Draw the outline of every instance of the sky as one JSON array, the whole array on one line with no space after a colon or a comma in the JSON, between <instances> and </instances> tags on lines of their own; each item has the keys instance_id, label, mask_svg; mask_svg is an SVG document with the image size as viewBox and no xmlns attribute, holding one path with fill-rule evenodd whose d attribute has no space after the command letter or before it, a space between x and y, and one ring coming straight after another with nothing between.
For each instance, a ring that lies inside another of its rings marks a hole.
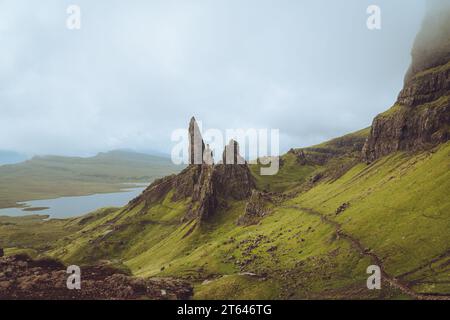
<instances>
[{"instance_id":1,"label":"sky","mask_svg":"<svg viewBox=\"0 0 450 320\"><path fill-rule=\"evenodd\" d=\"M411 60L410 51L425 11L425 0L385 0L304 1L296 0L158 0L147 1L111 0L46 0L40 1L18 0L0 0L0 149L32 154L88 155L115 149L128 149L169 153L174 144L171 140L171 133L178 128L186 128L192 115L202 121L204 129L279 129L281 152L293 147L305 147L369 126L374 116L392 106L403 84L403 79ZM78 31L66 28L67 7L73 3L81 8L81 27ZM375 4L381 8L381 30L369 30L366 25L368 6Z\"/></svg>"}]
</instances>

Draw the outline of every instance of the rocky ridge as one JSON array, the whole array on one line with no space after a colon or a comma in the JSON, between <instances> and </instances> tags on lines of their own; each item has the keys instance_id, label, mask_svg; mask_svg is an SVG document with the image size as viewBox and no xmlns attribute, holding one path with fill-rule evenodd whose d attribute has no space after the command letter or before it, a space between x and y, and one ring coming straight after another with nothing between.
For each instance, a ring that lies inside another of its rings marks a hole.
<instances>
[{"instance_id":1,"label":"rocky ridge","mask_svg":"<svg viewBox=\"0 0 450 320\"><path fill-rule=\"evenodd\" d=\"M172 201L190 199L190 206L182 220L187 221L197 219L201 221L209 218L221 207L226 207L227 199L242 200L249 198L255 186L254 179L245 160L239 153L239 144L232 139L224 150L222 156L222 160L215 164L211 151L203 140L194 116L189 123L189 165L181 173L157 180L148 187L141 195L130 202L129 210L143 202L149 205L166 197L169 192L173 190Z\"/></svg>"},{"instance_id":2,"label":"rocky ridge","mask_svg":"<svg viewBox=\"0 0 450 320\"><path fill-rule=\"evenodd\" d=\"M254 190L251 195L251 196L246 204L245 210L243 214L239 217L237 221L237 225L247 226L259 223L259 221L271 212L270 204L274 203L274 201L270 194L270 193Z\"/></svg>"}]
</instances>

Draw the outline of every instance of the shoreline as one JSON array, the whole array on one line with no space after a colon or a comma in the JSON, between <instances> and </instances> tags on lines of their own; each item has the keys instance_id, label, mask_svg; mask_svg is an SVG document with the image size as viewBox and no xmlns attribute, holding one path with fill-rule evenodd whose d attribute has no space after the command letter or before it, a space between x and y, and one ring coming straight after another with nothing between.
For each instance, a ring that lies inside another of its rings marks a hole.
<instances>
[{"instance_id":1,"label":"shoreline","mask_svg":"<svg viewBox=\"0 0 450 320\"><path fill-rule=\"evenodd\" d=\"M149 186L152 182L127 182L125 183L121 183L117 184L117 188L111 188L114 190L107 190L95 192L81 193L80 194L62 195L54 196L56 195L48 195L48 197L39 197L32 199L23 200L17 201L15 205L11 205L5 206L0 205L0 210L7 209L20 209L23 211L36 211L34 210L24 210L31 207L26 205L26 204L33 201L39 201L54 200L62 198L67 198L89 196L106 194L121 193L126 192L131 190L145 187ZM112 184L108 186L116 186L116 184ZM45 210L44 208L40 210L35 210L38 211Z\"/></svg>"},{"instance_id":2,"label":"shoreline","mask_svg":"<svg viewBox=\"0 0 450 320\"><path fill-rule=\"evenodd\" d=\"M125 186L121 185L116 191L110 192L102 192L80 195L64 196L44 199L32 200L25 202L19 202L17 207L0 208L0 216L5 217L25 217L31 215L48 215L50 219L62 219L78 217L104 207L121 207L127 203L144 190L148 184L146 183L138 183ZM126 195L120 196L122 194Z\"/></svg>"}]
</instances>

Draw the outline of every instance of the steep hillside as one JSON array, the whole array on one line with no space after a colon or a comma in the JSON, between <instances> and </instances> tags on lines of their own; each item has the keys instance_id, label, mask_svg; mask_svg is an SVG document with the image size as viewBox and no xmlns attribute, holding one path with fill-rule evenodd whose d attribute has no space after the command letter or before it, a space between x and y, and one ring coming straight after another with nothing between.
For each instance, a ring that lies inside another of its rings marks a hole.
<instances>
[{"instance_id":1,"label":"steep hillside","mask_svg":"<svg viewBox=\"0 0 450 320\"><path fill-rule=\"evenodd\" d=\"M449 191L450 143L444 144L432 150L415 154L394 153L372 164L355 163L367 129L305 150L293 150L284 156L284 166L294 169L290 187L284 192L254 191L250 198L237 199L227 198L206 220L190 214L193 202L192 197L176 197L178 184L173 181L184 181L192 166L179 175L157 181L125 208L103 215L98 213L70 222L68 226L82 228L56 243L52 255L68 262L86 264L105 259L140 276L166 276L182 278L195 284L195 298L402 298L436 298L450 295L448 262L450 237L448 233L450 205L447 195ZM385 273L382 291L368 291L365 286L367 265L379 264ZM279 180L267 180L264 185L280 187ZM309 164L294 159L309 159ZM322 154L336 154L329 159ZM255 176L257 181L266 178Z\"/></svg>"},{"instance_id":2,"label":"steep hillside","mask_svg":"<svg viewBox=\"0 0 450 320\"><path fill-rule=\"evenodd\" d=\"M282 180L255 176L255 180L270 189L283 188L284 192L259 190L257 182L251 194L235 198L224 191L221 179L211 179L216 175L221 178L224 166L191 165L181 173L156 181L139 197L133 200L125 208L103 210L78 218L60 221L52 220L31 228L18 220L2 221L17 228L3 244L8 255L20 252L20 248L35 248L32 252L36 256L50 255L68 263L88 265L101 261L138 276L151 277L171 277L185 280L194 284L194 298L257 298L278 299L311 298L412 298L431 299L448 297L450 293L448 264L449 260L450 186L450 142L429 150L415 153L395 152L369 165L357 160L367 129L308 149L297 149L285 154L281 173L289 184L282 187ZM383 289L372 291L366 288L366 268L374 263L383 268ZM212 211L199 210L209 197L193 197L196 192L213 195L218 204ZM246 190L247 181L238 173L233 190ZM28 234L33 234L33 241L24 242ZM61 233L56 237L52 230ZM202 216L192 212L207 214ZM9 247L13 242L15 249Z\"/></svg>"},{"instance_id":3,"label":"steep hillside","mask_svg":"<svg viewBox=\"0 0 450 320\"><path fill-rule=\"evenodd\" d=\"M324 183L289 201L305 210L312 210L336 223L341 233L349 235L357 239L368 252L377 256L387 274L401 280L416 292L450 295L450 270L447 265L450 260L450 202L448 195L450 191L450 142L430 151L417 154L413 156L403 153L395 153L381 159L370 166L362 164L356 165L341 178L331 183Z\"/></svg>"},{"instance_id":4,"label":"steep hillside","mask_svg":"<svg viewBox=\"0 0 450 320\"><path fill-rule=\"evenodd\" d=\"M360 161L361 154L361 150L369 134L369 128L364 129L311 147L299 149L292 149L286 154L280 157L280 165L279 172L275 175L269 175L263 176L259 175L261 165L252 165L251 169L256 179L256 188L260 190L279 192L296 193L307 188L311 187L320 180L337 178L354 165Z\"/></svg>"},{"instance_id":5,"label":"steep hillside","mask_svg":"<svg viewBox=\"0 0 450 320\"><path fill-rule=\"evenodd\" d=\"M366 129L308 148L291 150L281 158L280 172L274 176L259 176L260 165L226 164L227 150L234 150L231 157L235 162L239 157L237 143L230 141L219 164L210 165L204 162L207 148L196 131L196 123L193 119L190 124L191 140L191 150L201 150L200 164L196 164L192 154L190 166L178 174L157 180L124 208L101 210L83 217L64 221L62 230L57 221L42 222L33 228L19 220L3 221L14 225L17 230L1 241L9 255L27 248L35 256L50 255L68 263L88 265L102 261L138 276L151 277L166 276L185 280L194 284L194 298L265 298L269 299L306 298L409 298L432 299L449 297L450 221L450 142L422 149L392 152L368 164L362 161L363 146L375 129ZM383 289L372 291L366 288L366 268L374 263L383 269ZM33 238L32 242L19 240ZM52 230L60 232L57 237Z\"/></svg>"},{"instance_id":6,"label":"steep hillside","mask_svg":"<svg viewBox=\"0 0 450 320\"><path fill-rule=\"evenodd\" d=\"M235 201L215 213L215 217L196 226L196 220L181 222L190 208L190 199L172 201L172 192L146 208L142 204L130 210L126 208L105 214L97 213L68 223L67 227L81 227L80 231L67 236L54 244L52 254L65 261L86 264L105 259L140 276L168 276L186 279L196 284L195 295L199 298L242 297L253 298L371 298L425 297L450 294L448 265L450 240L448 236L450 204L446 196L450 190L449 180L450 144L445 144L432 153L422 153L412 157L402 153L396 153L370 166L359 164L333 182L325 181L292 199L268 206L267 214L256 224L241 226L236 223L246 209L245 201ZM367 265L382 263L386 276L382 291L368 291L365 287ZM344 203L348 204L345 209L338 210ZM399 283L388 283L395 277Z\"/></svg>"}]
</instances>

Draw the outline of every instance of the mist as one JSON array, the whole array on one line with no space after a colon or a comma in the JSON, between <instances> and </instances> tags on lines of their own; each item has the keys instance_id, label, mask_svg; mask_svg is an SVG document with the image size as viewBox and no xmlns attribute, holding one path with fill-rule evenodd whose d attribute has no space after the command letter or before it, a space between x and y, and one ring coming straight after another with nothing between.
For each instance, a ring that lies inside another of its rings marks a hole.
<instances>
[{"instance_id":1,"label":"mist","mask_svg":"<svg viewBox=\"0 0 450 320\"><path fill-rule=\"evenodd\" d=\"M412 52L412 64L405 78L405 81L409 81L413 75L423 70L437 66L447 62L450 58L450 2L442 0L427 0L426 13L422 23L421 28L415 40Z\"/></svg>"},{"instance_id":2,"label":"mist","mask_svg":"<svg viewBox=\"0 0 450 320\"><path fill-rule=\"evenodd\" d=\"M390 0L376 1L381 10L382 30L368 30L366 9L373 2L357 0L341 1L303 1L235 0L123 1L71 1L49 0L37 3L23 0L5 0L0 3L0 35L2 42L0 57L0 149L33 154L89 155L102 151L121 148L168 153L173 145L169 137L174 130L187 127L190 117L194 115L205 127L218 129L255 128L279 129L282 152L294 147L307 146L369 126L374 116L392 106L403 84L404 76L411 62L410 52L426 11L426 1ZM67 8L72 3L81 7L81 30L66 29Z\"/></svg>"}]
</instances>

